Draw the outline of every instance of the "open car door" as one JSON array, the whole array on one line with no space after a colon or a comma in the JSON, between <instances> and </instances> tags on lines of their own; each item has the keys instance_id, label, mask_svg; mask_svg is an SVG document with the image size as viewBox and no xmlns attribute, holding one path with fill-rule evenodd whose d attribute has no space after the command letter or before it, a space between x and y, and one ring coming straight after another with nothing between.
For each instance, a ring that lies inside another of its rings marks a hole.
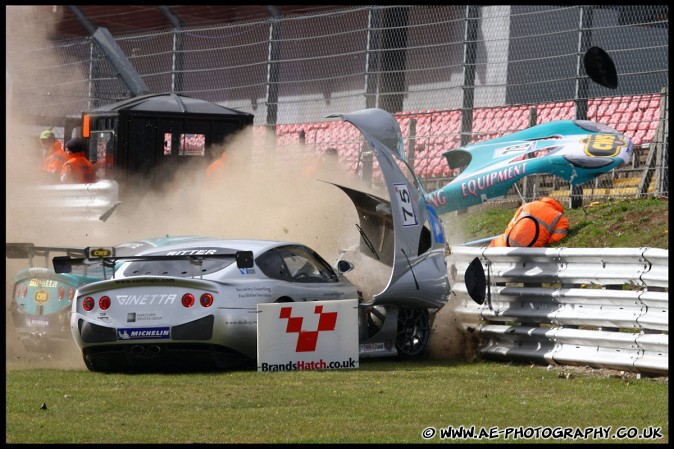
<instances>
[{"instance_id":1,"label":"open car door","mask_svg":"<svg viewBox=\"0 0 674 449\"><path fill-rule=\"evenodd\" d=\"M413 308L441 308L448 302L450 291L445 251L446 243L443 226L434 207L427 200L427 196L414 172L407 164L400 127L394 117L384 110L373 108L345 114L334 114L327 117L338 117L356 126L372 149L379 163L390 198L386 200L364 192L338 185L353 201L360 215L361 252L392 267L391 275L387 286L366 305L395 305ZM402 172L403 168L410 174L411 180Z\"/></svg>"}]
</instances>

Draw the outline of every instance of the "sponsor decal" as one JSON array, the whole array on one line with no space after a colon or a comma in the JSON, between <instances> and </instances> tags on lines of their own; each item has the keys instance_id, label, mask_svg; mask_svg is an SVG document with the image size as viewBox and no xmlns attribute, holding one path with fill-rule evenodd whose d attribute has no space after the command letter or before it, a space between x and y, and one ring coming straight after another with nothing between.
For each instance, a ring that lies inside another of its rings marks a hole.
<instances>
[{"instance_id":1,"label":"sponsor decal","mask_svg":"<svg viewBox=\"0 0 674 449\"><path fill-rule=\"evenodd\" d=\"M383 342L374 342L376 343L359 344L359 354L367 353L390 352L391 349L386 347Z\"/></svg>"},{"instance_id":2,"label":"sponsor decal","mask_svg":"<svg viewBox=\"0 0 674 449\"><path fill-rule=\"evenodd\" d=\"M32 287L55 288L58 284L56 280L46 279L41 279L33 278L30 281L29 286Z\"/></svg>"},{"instance_id":3,"label":"sponsor decal","mask_svg":"<svg viewBox=\"0 0 674 449\"><path fill-rule=\"evenodd\" d=\"M46 319L30 318L30 317L26 319L26 324L29 326L40 326L40 327L44 326L48 326L49 324L48 320Z\"/></svg>"},{"instance_id":4,"label":"sponsor decal","mask_svg":"<svg viewBox=\"0 0 674 449\"><path fill-rule=\"evenodd\" d=\"M102 258L114 256L114 249L112 248L89 248L89 258Z\"/></svg>"},{"instance_id":5,"label":"sponsor decal","mask_svg":"<svg viewBox=\"0 0 674 449\"><path fill-rule=\"evenodd\" d=\"M513 178L526 175L526 163L522 163L517 165L505 168L501 170L492 172L488 174L475 177L467 181L462 182L461 186L461 190L463 197L468 197L470 194L476 197L480 197L479 191L480 192L485 190L500 183L508 181Z\"/></svg>"},{"instance_id":6,"label":"sponsor decal","mask_svg":"<svg viewBox=\"0 0 674 449\"><path fill-rule=\"evenodd\" d=\"M150 328L125 328L117 329L117 340L129 340L152 339L170 339L170 329L167 327L152 327Z\"/></svg>"},{"instance_id":7,"label":"sponsor decal","mask_svg":"<svg viewBox=\"0 0 674 449\"><path fill-rule=\"evenodd\" d=\"M138 295L132 294L134 295L116 295L116 298L119 304L123 306L134 305L160 305L173 304L177 298L177 294L152 294Z\"/></svg>"},{"instance_id":8,"label":"sponsor decal","mask_svg":"<svg viewBox=\"0 0 674 449\"><path fill-rule=\"evenodd\" d=\"M255 298L260 297L265 298L271 296L271 289L268 287L237 287L236 290L239 298Z\"/></svg>"},{"instance_id":9,"label":"sponsor decal","mask_svg":"<svg viewBox=\"0 0 674 449\"><path fill-rule=\"evenodd\" d=\"M494 158L506 155L515 153L519 153L527 151L532 148L535 142L527 142L505 147L497 148L494 152Z\"/></svg>"},{"instance_id":10,"label":"sponsor decal","mask_svg":"<svg viewBox=\"0 0 674 449\"><path fill-rule=\"evenodd\" d=\"M127 322L148 321L152 321L161 320L163 316L153 313L148 313L129 312L127 315Z\"/></svg>"},{"instance_id":11,"label":"sponsor decal","mask_svg":"<svg viewBox=\"0 0 674 449\"><path fill-rule=\"evenodd\" d=\"M588 156L595 157L617 157L622 149L627 146L627 141L624 136L613 134L593 134L579 141L584 144L584 151Z\"/></svg>"},{"instance_id":12,"label":"sponsor decal","mask_svg":"<svg viewBox=\"0 0 674 449\"><path fill-rule=\"evenodd\" d=\"M240 268L239 270L241 275L242 274L244 275L251 274L255 274L255 269L253 268Z\"/></svg>"},{"instance_id":13,"label":"sponsor decal","mask_svg":"<svg viewBox=\"0 0 674 449\"><path fill-rule=\"evenodd\" d=\"M35 293L34 300L37 304L41 305L45 304L48 300L49 296L48 292L44 289L40 289Z\"/></svg>"},{"instance_id":14,"label":"sponsor decal","mask_svg":"<svg viewBox=\"0 0 674 449\"><path fill-rule=\"evenodd\" d=\"M189 255L212 255L217 254L217 250L213 249L207 250L209 249L201 249L199 250L189 250L169 251L165 254L168 256L172 256L176 255L178 256Z\"/></svg>"},{"instance_id":15,"label":"sponsor decal","mask_svg":"<svg viewBox=\"0 0 674 449\"><path fill-rule=\"evenodd\" d=\"M429 197L428 202L437 208L446 205L446 199L443 191L435 191L437 192L433 192L429 193Z\"/></svg>"}]
</instances>

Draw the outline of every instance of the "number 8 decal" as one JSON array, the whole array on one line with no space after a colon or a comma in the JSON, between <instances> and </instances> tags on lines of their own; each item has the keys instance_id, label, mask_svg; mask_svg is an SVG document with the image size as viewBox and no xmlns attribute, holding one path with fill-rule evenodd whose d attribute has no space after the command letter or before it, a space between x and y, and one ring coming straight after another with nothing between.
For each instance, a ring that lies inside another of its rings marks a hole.
<instances>
[{"instance_id":1,"label":"number 8 decal","mask_svg":"<svg viewBox=\"0 0 674 449\"><path fill-rule=\"evenodd\" d=\"M394 189L398 194L400 201L400 209L402 216L402 220L403 226L413 226L418 225L417 218L415 214L414 209L412 202L412 198L409 192L406 184L394 184Z\"/></svg>"}]
</instances>

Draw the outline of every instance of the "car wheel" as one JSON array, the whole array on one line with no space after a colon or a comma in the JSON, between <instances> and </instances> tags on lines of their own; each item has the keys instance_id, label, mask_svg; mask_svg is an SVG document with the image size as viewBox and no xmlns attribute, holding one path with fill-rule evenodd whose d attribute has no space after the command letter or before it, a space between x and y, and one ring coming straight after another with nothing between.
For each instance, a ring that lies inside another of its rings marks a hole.
<instances>
[{"instance_id":1,"label":"car wheel","mask_svg":"<svg viewBox=\"0 0 674 449\"><path fill-rule=\"evenodd\" d=\"M398 314L398 323L396 339L396 348L399 358L406 359L415 359L424 356L428 347L431 329L429 315L427 309L413 309L404 307L399 309Z\"/></svg>"}]
</instances>

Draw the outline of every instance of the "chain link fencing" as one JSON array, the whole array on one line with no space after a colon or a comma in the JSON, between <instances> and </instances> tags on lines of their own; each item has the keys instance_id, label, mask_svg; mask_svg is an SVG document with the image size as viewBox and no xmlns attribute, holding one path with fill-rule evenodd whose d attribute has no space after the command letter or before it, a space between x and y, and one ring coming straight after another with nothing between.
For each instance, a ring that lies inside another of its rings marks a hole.
<instances>
[{"instance_id":1,"label":"chain link fencing","mask_svg":"<svg viewBox=\"0 0 674 449\"><path fill-rule=\"evenodd\" d=\"M422 179L429 189L453 179L441 156L442 152L474 141L504 135L538 123L562 119L585 118L605 123L628 135L636 143L633 165L600 177L582 193L590 199L617 196L668 195L668 5L660 5L538 5L395 5L391 6L349 6L334 11L232 23L208 27L177 28L130 35L116 35L114 39L152 93L175 92L255 114L255 126L274 130L279 145L306 142L310 151L321 153L330 147L339 149L341 162L363 176L363 154L360 138L336 126L326 127L328 114L378 107L397 115ZM63 117L134 96L91 37L14 50L7 47L8 104L42 125L52 125ZM600 46L612 56L619 74L616 90L590 82L586 76L582 57L590 46ZM571 199L570 185L550 176L535 175L517 184L526 201L545 194Z\"/></svg>"}]
</instances>

